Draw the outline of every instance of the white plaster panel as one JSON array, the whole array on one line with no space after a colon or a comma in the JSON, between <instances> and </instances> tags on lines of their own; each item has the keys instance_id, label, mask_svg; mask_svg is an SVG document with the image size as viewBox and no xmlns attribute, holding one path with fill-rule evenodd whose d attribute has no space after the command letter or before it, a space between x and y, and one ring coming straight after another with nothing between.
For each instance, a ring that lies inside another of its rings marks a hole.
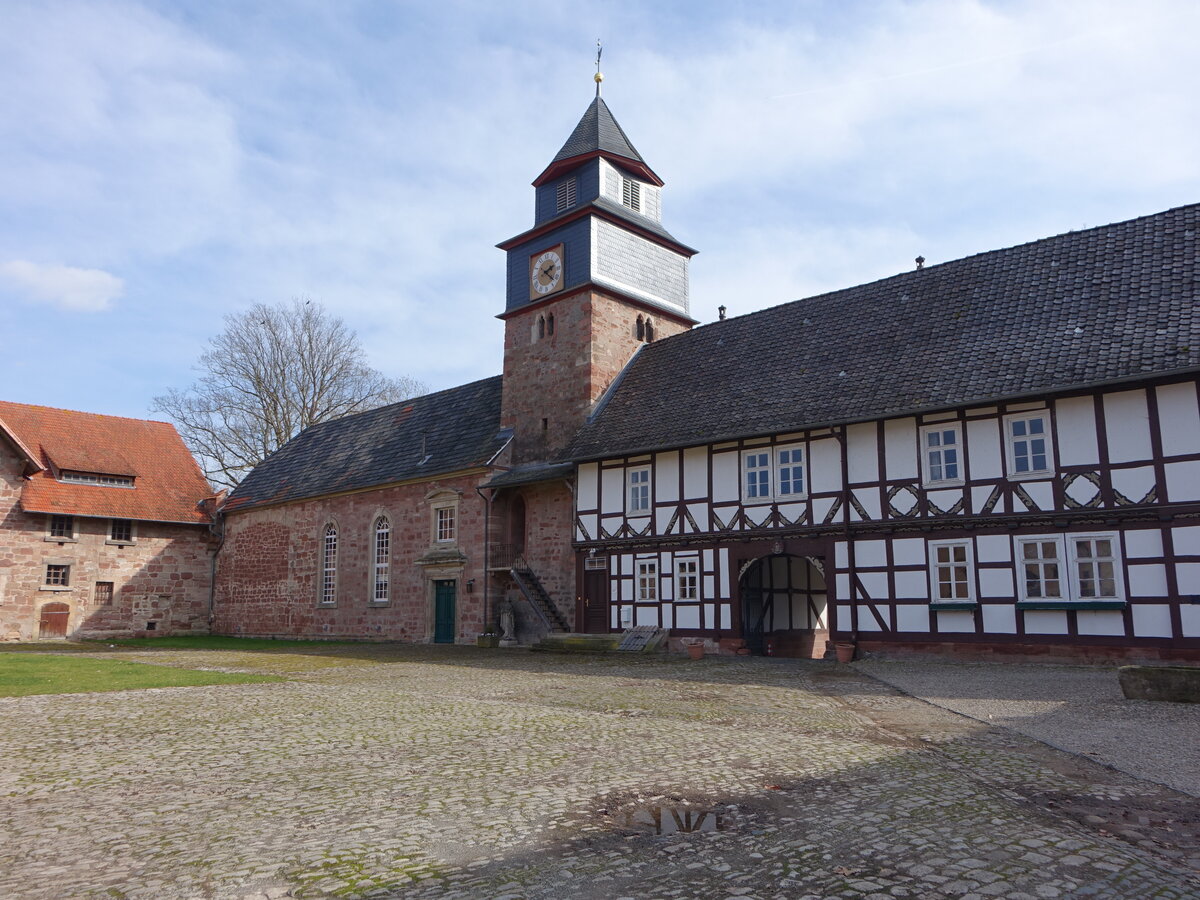
<instances>
[{"instance_id":1,"label":"white plaster panel","mask_svg":"<svg viewBox=\"0 0 1200 900\"><path fill-rule=\"evenodd\" d=\"M704 575L702 579L701 595L703 599L712 599L716 597L715 582L714 576L710 575Z\"/></svg>"},{"instance_id":2,"label":"white plaster panel","mask_svg":"<svg viewBox=\"0 0 1200 900\"><path fill-rule=\"evenodd\" d=\"M837 607L837 630L842 631L850 631L852 628L851 610L846 606L842 605Z\"/></svg>"},{"instance_id":3,"label":"white plaster panel","mask_svg":"<svg viewBox=\"0 0 1200 900\"><path fill-rule=\"evenodd\" d=\"M655 499L660 502L671 502L679 499L678 481L679 469L679 454L673 451L656 454L654 462L654 477Z\"/></svg>"},{"instance_id":4,"label":"white plaster panel","mask_svg":"<svg viewBox=\"0 0 1200 900\"><path fill-rule=\"evenodd\" d=\"M873 521L880 517L880 491L875 487L859 487L854 493L854 497L863 507L869 520ZM854 518L859 521L863 518L853 511Z\"/></svg>"},{"instance_id":5,"label":"white plaster panel","mask_svg":"<svg viewBox=\"0 0 1200 900\"><path fill-rule=\"evenodd\" d=\"M771 509L769 505L765 504L745 507L745 517L752 523L757 526L762 525L771 514Z\"/></svg>"},{"instance_id":6,"label":"white plaster panel","mask_svg":"<svg viewBox=\"0 0 1200 900\"><path fill-rule=\"evenodd\" d=\"M1030 410L1044 408L1044 404L1040 401L1025 401L1021 402L1008 404L1008 410L1011 412Z\"/></svg>"},{"instance_id":7,"label":"white plaster panel","mask_svg":"<svg viewBox=\"0 0 1200 900\"><path fill-rule=\"evenodd\" d=\"M939 509L947 512L957 503L963 499L964 491L960 489L932 491L927 492L927 499Z\"/></svg>"},{"instance_id":8,"label":"white plaster panel","mask_svg":"<svg viewBox=\"0 0 1200 900\"><path fill-rule=\"evenodd\" d=\"M926 599L928 595L928 580L926 571L902 571L894 573L896 599Z\"/></svg>"},{"instance_id":9,"label":"white plaster panel","mask_svg":"<svg viewBox=\"0 0 1200 900\"><path fill-rule=\"evenodd\" d=\"M1063 466L1084 465L1098 465L1099 457L1094 402L1091 397L1074 397L1061 400L1056 403L1057 439L1060 461Z\"/></svg>"},{"instance_id":10,"label":"white plaster panel","mask_svg":"<svg viewBox=\"0 0 1200 900\"><path fill-rule=\"evenodd\" d=\"M581 524L586 531L586 536L580 535L580 540L595 540L598 536L598 516L591 514L579 516Z\"/></svg>"},{"instance_id":11,"label":"white plaster panel","mask_svg":"<svg viewBox=\"0 0 1200 900\"><path fill-rule=\"evenodd\" d=\"M660 535L665 534L668 526L676 510L673 508L660 508L655 510L655 533ZM678 522L675 527L678 528Z\"/></svg>"},{"instance_id":12,"label":"white plaster panel","mask_svg":"<svg viewBox=\"0 0 1200 900\"><path fill-rule=\"evenodd\" d=\"M611 622L610 624L613 629L620 628L619 617L620 609L616 606L612 606L610 609Z\"/></svg>"},{"instance_id":13,"label":"white plaster panel","mask_svg":"<svg viewBox=\"0 0 1200 900\"><path fill-rule=\"evenodd\" d=\"M738 500L740 496L739 475L739 455L735 452L715 453L712 458L713 472L713 502L729 502Z\"/></svg>"},{"instance_id":14,"label":"white plaster panel","mask_svg":"<svg viewBox=\"0 0 1200 900\"><path fill-rule=\"evenodd\" d=\"M812 500L812 520L813 524L819 524L823 522L830 509L837 500L834 498L820 498ZM834 517L833 521L838 522L842 521L842 513L840 512Z\"/></svg>"},{"instance_id":15,"label":"white plaster panel","mask_svg":"<svg viewBox=\"0 0 1200 900\"><path fill-rule=\"evenodd\" d=\"M948 633L975 633L974 614L969 611L940 611L936 613L939 632Z\"/></svg>"},{"instance_id":16,"label":"white plaster panel","mask_svg":"<svg viewBox=\"0 0 1200 900\"><path fill-rule=\"evenodd\" d=\"M624 483L625 473L623 468L601 469L601 512L606 513L620 513L624 511Z\"/></svg>"},{"instance_id":17,"label":"white plaster panel","mask_svg":"<svg viewBox=\"0 0 1200 900\"><path fill-rule=\"evenodd\" d=\"M847 430L849 479L851 484L873 482L878 482L878 425L874 422L848 426Z\"/></svg>"},{"instance_id":18,"label":"white plaster panel","mask_svg":"<svg viewBox=\"0 0 1200 900\"><path fill-rule=\"evenodd\" d=\"M662 627L669 629L675 627L673 623L674 617L673 613L674 609L673 604L664 604L661 609L662 621Z\"/></svg>"},{"instance_id":19,"label":"white plaster panel","mask_svg":"<svg viewBox=\"0 0 1200 900\"><path fill-rule=\"evenodd\" d=\"M860 540L855 542L856 565L862 567L887 566L886 542L882 540Z\"/></svg>"},{"instance_id":20,"label":"white plaster panel","mask_svg":"<svg viewBox=\"0 0 1200 900\"><path fill-rule=\"evenodd\" d=\"M1176 568L1176 575L1179 593L1181 597L1200 596L1200 563L1177 563Z\"/></svg>"},{"instance_id":21,"label":"white plaster panel","mask_svg":"<svg viewBox=\"0 0 1200 900\"><path fill-rule=\"evenodd\" d=\"M840 490L842 486L841 479L840 442L832 438L811 441L809 445L809 474L810 492L817 493Z\"/></svg>"},{"instance_id":22,"label":"white plaster panel","mask_svg":"<svg viewBox=\"0 0 1200 900\"><path fill-rule=\"evenodd\" d=\"M929 609L924 605L897 605L895 609L896 623L896 631L901 632L928 632L930 628Z\"/></svg>"},{"instance_id":23,"label":"white plaster panel","mask_svg":"<svg viewBox=\"0 0 1200 900\"><path fill-rule=\"evenodd\" d=\"M1002 459L1002 450L998 419L993 419L968 420L966 426L969 451L969 474L972 479L997 478L1003 476Z\"/></svg>"},{"instance_id":24,"label":"white plaster panel","mask_svg":"<svg viewBox=\"0 0 1200 900\"><path fill-rule=\"evenodd\" d=\"M994 599L1011 599L1015 597L1012 573L1010 569L978 569L981 596Z\"/></svg>"},{"instance_id":25,"label":"white plaster panel","mask_svg":"<svg viewBox=\"0 0 1200 900\"><path fill-rule=\"evenodd\" d=\"M1025 632L1031 634L1068 634L1066 611L1056 610L1026 610L1024 614Z\"/></svg>"},{"instance_id":26,"label":"white plaster panel","mask_svg":"<svg viewBox=\"0 0 1200 900\"><path fill-rule=\"evenodd\" d=\"M802 503L789 503L787 504L780 504L778 508L781 515L789 522L796 522L806 509L806 504Z\"/></svg>"},{"instance_id":27,"label":"white plaster panel","mask_svg":"<svg viewBox=\"0 0 1200 900\"><path fill-rule=\"evenodd\" d=\"M1077 630L1080 635L1092 635L1123 636L1125 632L1123 614L1118 611L1095 611L1081 610L1076 612Z\"/></svg>"},{"instance_id":28,"label":"white plaster panel","mask_svg":"<svg viewBox=\"0 0 1200 900\"><path fill-rule=\"evenodd\" d=\"M597 501L597 491L599 467L597 463L586 463L578 466L577 473L576 508L593 508Z\"/></svg>"},{"instance_id":29,"label":"white plaster panel","mask_svg":"<svg viewBox=\"0 0 1200 900\"><path fill-rule=\"evenodd\" d=\"M622 516L607 516L601 519L601 527L610 534L615 534L621 527L624 521Z\"/></svg>"},{"instance_id":30,"label":"white plaster panel","mask_svg":"<svg viewBox=\"0 0 1200 900\"><path fill-rule=\"evenodd\" d=\"M657 606L637 606L635 609L635 624L638 626L657 626L659 621L659 610Z\"/></svg>"},{"instance_id":31,"label":"white plaster panel","mask_svg":"<svg viewBox=\"0 0 1200 900\"><path fill-rule=\"evenodd\" d=\"M990 486L977 486L970 489L971 507L971 512L977 514L981 513L988 500L991 495L993 488Z\"/></svg>"},{"instance_id":32,"label":"white plaster panel","mask_svg":"<svg viewBox=\"0 0 1200 900\"><path fill-rule=\"evenodd\" d=\"M701 627L700 622L700 613L701 611L699 606L677 606L674 611L675 627L682 629L698 629Z\"/></svg>"},{"instance_id":33,"label":"white plaster panel","mask_svg":"<svg viewBox=\"0 0 1200 900\"><path fill-rule=\"evenodd\" d=\"M1185 556L1200 555L1200 526L1181 526L1172 529L1172 538L1175 554Z\"/></svg>"},{"instance_id":34,"label":"white plaster panel","mask_svg":"<svg viewBox=\"0 0 1200 900\"><path fill-rule=\"evenodd\" d=\"M1148 565L1129 565L1127 569L1129 578L1129 587L1131 595L1136 596L1164 597L1168 595L1165 565L1157 564Z\"/></svg>"},{"instance_id":35,"label":"white plaster panel","mask_svg":"<svg viewBox=\"0 0 1200 900\"><path fill-rule=\"evenodd\" d=\"M627 603L633 601L633 584L631 580L627 579L622 579L620 583L621 587L619 600Z\"/></svg>"},{"instance_id":36,"label":"white plaster panel","mask_svg":"<svg viewBox=\"0 0 1200 900\"><path fill-rule=\"evenodd\" d=\"M1009 538L1003 535L977 535L976 540L976 562L1011 562L1011 546Z\"/></svg>"},{"instance_id":37,"label":"white plaster panel","mask_svg":"<svg viewBox=\"0 0 1200 900\"><path fill-rule=\"evenodd\" d=\"M1113 469L1111 473L1113 488L1132 501L1136 502L1141 500L1155 485L1155 473L1153 467L1142 467L1131 469Z\"/></svg>"},{"instance_id":38,"label":"white plaster panel","mask_svg":"<svg viewBox=\"0 0 1200 900\"><path fill-rule=\"evenodd\" d=\"M848 567L848 549L846 541L837 541L834 546L834 556L836 569L844 569ZM1200 531L1199 527L1196 531Z\"/></svg>"},{"instance_id":39,"label":"white plaster panel","mask_svg":"<svg viewBox=\"0 0 1200 900\"><path fill-rule=\"evenodd\" d=\"M859 580L868 597L873 600L887 599L889 595L887 572L859 572Z\"/></svg>"},{"instance_id":40,"label":"white plaster panel","mask_svg":"<svg viewBox=\"0 0 1200 900\"><path fill-rule=\"evenodd\" d=\"M836 577L836 584L837 596L844 600L848 600L850 596L849 580L849 576L845 574L838 574Z\"/></svg>"},{"instance_id":41,"label":"white plaster panel","mask_svg":"<svg viewBox=\"0 0 1200 900\"><path fill-rule=\"evenodd\" d=\"M629 554L625 554L621 556L621 573L628 576L633 574L634 565L633 564L633 556Z\"/></svg>"},{"instance_id":42,"label":"white plaster panel","mask_svg":"<svg viewBox=\"0 0 1200 900\"><path fill-rule=\"evenodd\" d=\"M1133 624L1134 635L1138 637L1171 637L1170 607L1165 604L1132 604L1130 608Z\"/></svg>"},{"instance_id":43,"label":"white plaster panel","mask_svg":"<svg viewBox=\"0 0 1200 900\"><path fill-rule=\"evenodd\" d=\"M1191 605L1186 604L1180 607L1182 634L1186 637L1200 637L1200 605L1193 604Z\"/></svg>"},{"instance_id":44,"label":"white plaster panel","mask_svg":"<svg viewBox=\"0 0 1200 900\"><path fill-rule=\"evenodd\" d=\"M729 554L727 549L723 548L719 552L719 558L721 585L721 591L720 596L724 598L730 596Z\"/></svg>"},{"instance_id":45,"label":"white plaster panel","mask_svg":"<svg viewBox=\"0 0 1200 900\"><path fill-rule=\"evenodd\" d=\"M1126 559L1150 557L1162 557L1163 551L1161 531L1145 529L1141 530L1125 531L1124 536L1124 551Z\"/></svg>"},{"instance_id":46,"label":"white plaster panel","mask_svg":"<svg viewBox=\"0 0 1200 900\"><path fill-rule=\"evenodd\" d=\"M729 629L731 626L731 608L729 604L722 604L720 607L720 620L719 627L722 629Z\"/></svg>"},{"instance_id":47,"label":"white plaster panel","mask_svg":"<svg viewBox=\"0 0 1200 900\"><path fill-rule=\"evenodd\" d=\"M864 605L858 605L858 630L861 632L878 632L882 630L874 615L869 607ZM877 607L881 617L887 617L887 607Z\"/></svg>"},{"instance_id":48,"label":"white plaster panel","mask_svg":"<svg viewBox=\"0 0 1200 900\"><path fill-rule=\"evenodd\" d=\"M1116 463L1152 459L1149 421L1145 391L1140 389L1105 394L1103 400L1105 415L1105 426L1110 462Z\"/></svg>"},{"instance_id":49,"label":"white plaster panel","mask_svg":"<svg viewBox=\"0 0 1200 900\"><path fill-rule=\"evenodd\" d=\"M674 600L674 589L675 585L673 577L664 578L660 576L659 583L659 600L663 602L670 602Z\"/></svg>"},{"instance_id":50,"label":"white plaster panel","mask_svg":"<svg viewBox=\"0 0 1200 900\"><path fill-rule=\"evenodd\" d=\"M887 479L917 478L918 466L916 428L916 422L914 418L887 420L884 425L885 461Z\"/></svg>"},{"instance_id":51,"label":"white plaster panel","mask_svg":"<svg viewBox=\"0 0 1200 900\"><path fill-rule=\"evenodd\" d=\"M684 483L685 499L702 499L708 497L708 450L704 447L688 448L683 451Z\"/></svg>"},{"instance_id":52,"label":"white plaster panel","mask_svg":"<svg viewBox=\"0 0 1200 900\"><path fill-rule=\"evenodd\" d=\"M926 553L925 540L918 538L894 539L892 543L893 559L894 565L923 565L926 561Z\"/></svg>"},{"instance_id":53,"label":"white plaster panel","mask_svg":"<svg viewBox=\"0 0 1200 900\"><path fill-rule=\"evenodd\" d=\"M1165 499L1173 502L1190 501L1200 499L1200 461L1187 461L1183 462L1166 463L1165 472L1167 496ZM1161 503L1165 498L1159 498Z\"/></svg>"},{"instance_id":54,"label":"white plaster panel","mask_svg":"<svg viewBox=\"0 0 1200 900\"><path fill-rule=\"evenodd\" d=\"M994 634L1016 634L1016 611L1014 606L1008 605L1000 605L986 604L981 606L983 630L987 633Z\"/></svg>"},{"instance_id":55,"label":"white plaster panel","mask_svg":"<svg viewBox=\"0 0 1200 900\"><path fill-rule=\"evenodd\" d=\"M1200 408L1197 403L1196 387L1194 383L1159 386L1156 390L1159 409L1159 420L1163 452L1166 456L1195 453L1200 446Z\"/></svg>"},{"instance_id":56,"label":"white plaster panel","mask_svg":"<svg viewBox=\"0 0 1200 900\"><path fill-rule=\"evenodd\" d=\"M708 504L700 503L687 504L687 508L695 522L698 528L702 531L706 531L710 530L709 511ZM692 532L691 524L684 519L682 525L682 529L687 532Z\"/></svg>"},{"instance_id":57,"label":"white plaster panel","mask_svg":"<svg viewBox=\"0 0 1200 900\"><path fill-rule=\"evenodd\" d=\"M1054 506L1054 497L1052 483L1048 481L1024 481L1022 486L1039 510L1052 510Z\"/></svg>"},{"instance_id":58,"label":"white plaster panel","mask_svg":"<svg viewBox=\"0 0 1200 900\"><path fill-rule=\"evenodd\" d=\"M711 571L714 567L715 553L710 549L705 549L702 553L702 566L704 570Z\"/></svg>"}]
</instances>

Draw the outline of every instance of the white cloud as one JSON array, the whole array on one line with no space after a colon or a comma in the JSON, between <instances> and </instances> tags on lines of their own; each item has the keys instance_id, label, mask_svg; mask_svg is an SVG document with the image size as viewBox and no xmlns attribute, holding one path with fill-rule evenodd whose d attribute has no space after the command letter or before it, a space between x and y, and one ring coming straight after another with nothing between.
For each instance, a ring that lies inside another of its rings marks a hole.
<instances>
[{"instance_id":1,"label":"white cloud","mask_svg":"<svg viewBox=\"0 0 1200 900\"><path fill-rule=\"evenodd\" d=\"M29 299L70 310L90 312L104 311L124 292L124 283L122 279L102 270L81 268L59 265L39 265L25 260L12 260L0 264L0 277L13 285Z\"/></svg>"}]
</instances>

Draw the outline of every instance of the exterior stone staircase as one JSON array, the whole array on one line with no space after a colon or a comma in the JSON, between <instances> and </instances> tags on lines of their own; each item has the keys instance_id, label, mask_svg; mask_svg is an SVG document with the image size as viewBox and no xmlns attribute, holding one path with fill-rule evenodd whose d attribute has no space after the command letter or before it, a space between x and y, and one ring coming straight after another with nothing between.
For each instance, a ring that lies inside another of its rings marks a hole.
<instances>
[{"instance_id":1,"label":"exterior stone staircase","mask_svg":"<svg viewBox=\"0 0 1200 900\"><path fill-rule=\"evenodd\" d=\"M522 559L516 559L512 566L511 575L531 608L544 625L547 633L552 634L556 633L561 634L570 632L570 627L536 575Z\"/></svg>"}]
</instances>

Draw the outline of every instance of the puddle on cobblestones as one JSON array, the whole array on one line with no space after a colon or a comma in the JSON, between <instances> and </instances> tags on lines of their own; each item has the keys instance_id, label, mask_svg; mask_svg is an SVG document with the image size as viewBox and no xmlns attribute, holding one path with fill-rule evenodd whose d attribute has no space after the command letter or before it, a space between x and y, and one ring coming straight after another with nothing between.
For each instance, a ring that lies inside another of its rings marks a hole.
<instances>
[{"instance_id":1,"label":"puddle on cobblestones","mask_svg":"<svg viewBox=\"0 0 1200 900\"><path fill-rule=\"evenodd\" d=\"M617 824L623 827L641 832L658 835L705 833L725 830L728 826L727 821L716 810L682 805L654 805L640 807L621 814L617 818Z\"/></svg>"}]
</instances>

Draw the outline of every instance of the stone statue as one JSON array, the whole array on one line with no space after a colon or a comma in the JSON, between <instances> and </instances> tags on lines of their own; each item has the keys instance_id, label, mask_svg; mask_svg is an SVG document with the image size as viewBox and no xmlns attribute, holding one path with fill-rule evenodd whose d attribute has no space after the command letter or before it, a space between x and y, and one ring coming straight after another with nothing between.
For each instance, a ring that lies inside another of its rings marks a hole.
<instances>
[{"instance_id":1,"label":"stone statue","mask_svg":"<svg viewBox=\"0 0 1200 900\"><path fill-rule=\"evenodd\" d=\"M499 615L499 623L501 634L500 646L515 646L517 642L515 631L515 617L513 605L510 599L505 599L500 606Z\"/></svg>"}]
</instances>

